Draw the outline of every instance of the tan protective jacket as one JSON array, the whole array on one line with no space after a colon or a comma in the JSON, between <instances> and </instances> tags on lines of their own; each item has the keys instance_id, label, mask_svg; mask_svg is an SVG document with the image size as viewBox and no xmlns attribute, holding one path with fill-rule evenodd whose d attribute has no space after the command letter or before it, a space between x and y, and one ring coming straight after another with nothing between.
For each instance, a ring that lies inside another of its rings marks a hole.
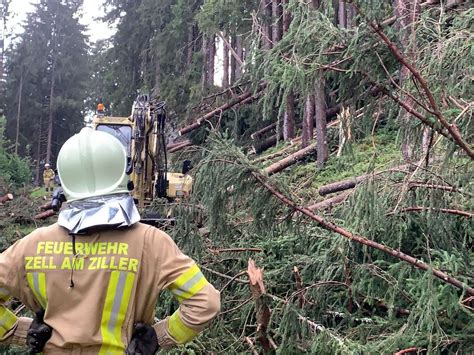
<instances>
[{"instance_id":1,"label":"tan protective jacket","mask_svg":"<svg viewBox=\"0 0 474 355\"><path fill-rule=\"evenodd\" d=\"M205 278L193 260L183 254L167 234L153 227L137 223L131 227L123 230L112 230L75 237L75 248L77 257L74 257L72 239L67 230L56 224L38 229L12 246L0 255L0 297L2 304L10 297L18 298L30 309L36 312L41 308L46 310L44 321L53 328L53 333L44 350L44 354L123 354L131 338L134 323L141 322L152 325L156 331L160 346L165 348L191 341L220 311L220 295ZM26 332L31 322L30 318L18 318L2 305L0 309L0 341L25 345ZM180 303L179 309L172 316L154 323L155 307L160 291L165 288L170 290Z\"/></svg>"},{"instance_id":2,"label":"tan protective jacket","mask_svg":"<svg viewBox=\"0 0 474 355\"><path fill-rule=\"evenodd\" d=\"M53 179L55 177L55 173L53 169L49 168L50 169L45 169L43 172L43 178L45 181Z\"/></svg>"}]
</instances>

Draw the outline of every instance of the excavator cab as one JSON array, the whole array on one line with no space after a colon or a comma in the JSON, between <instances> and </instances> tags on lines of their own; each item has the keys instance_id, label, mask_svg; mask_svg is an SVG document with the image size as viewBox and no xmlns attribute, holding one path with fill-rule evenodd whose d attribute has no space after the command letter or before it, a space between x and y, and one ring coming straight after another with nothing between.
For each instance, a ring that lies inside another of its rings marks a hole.
<instances>
[{"instance_id":1,"label":"excavator cab","mask_svg":"<svg viewBox=\"0 0 474 355\"><path fill-rule=\"evenodd\" d=\"M166 107L165 102L159 102L151 101L148 95L139 95L133 105L131 115L127 117L113 117L97 113L92 120L92 128L106 132L116 137L124 146L127 153L128 161L127 173L130 177L129 188L140 210L143 214L155 198L165 198L172 203L191 195L193 179L188 173L190 162L183 164L183 171L180 173L167 171L168 163L165 134L166 114ZM151 222L160 218L155 217L145 220L146 223L157 224Z\"/></svg>"}]
</instances>

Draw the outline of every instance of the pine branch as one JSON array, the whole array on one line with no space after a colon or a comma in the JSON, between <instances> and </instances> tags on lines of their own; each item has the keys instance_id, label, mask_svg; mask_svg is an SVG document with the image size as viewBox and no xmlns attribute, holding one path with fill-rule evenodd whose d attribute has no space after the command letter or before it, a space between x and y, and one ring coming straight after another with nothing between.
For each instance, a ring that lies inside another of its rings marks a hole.
<instances>
[{"instance_id":1,"label":"pine branch","mask_svg":"<svg viewBox=\"0 0 474 355\"><path fill-rule=\"evenodd\" d=\"M178 133L181 136L194 130L200 127L202 123L210 119L216 115L222 114L222 113L239 104L247 104L252 102L258 98L261 91L265 88L266 84L262 82L259 87L256 93L251 92L253 91L248 91L231 100L223 105L215 109L196 119L194 123L191 124L180 129Z\"/></svg>"},{"instance_id":2,"label":"pine branch","mask_svg":"<svg viewBox=\"0 0 474 355\"><path fill-rule=\"evenodd\" d=\"M416 80L421 86L429 102L434 115L442 126L448 131L450 136L459 147L466 152L469 157L474 161L474 151L467 142L465 142L458 128L455 124L450 124L443 115L440 110L432 92L431 91L425 78L421 74L398 49L396 45L391 41L383 31L383 28L380 24L369 21L369 25L387 46L397 60L410 71ZM355 6L359 14L363 16L359 8ZM407 110L408 112L413 113Z\"/></svg>"},{"instance_id":3,"label":"pine branch","mask_svg":"<svg viewBox=\"0 0 474 355\"><path fill-rule=\"evenodd\" d=\"M453 209L439 208L435 208L419 206L414 206L410 207L407 207L400 210L400 212L415 212L432 211L439 212L456 215L472 218L474 215L474 213L473 213L466 211L459 210ZM395 214L394 212L391 212L390 215Z\"/></svg>"},{"instance_id":4,"label":"pine branch","mask_svg":"<svg viewBox=\"0 0 474 355\"><path fill-rule=\"evenodd\" d=\"M355 242L383 252L408 263L417 268L426 271L431 270L434 276L435 276L444 282L452 285L462 290L466 291L469 295L474 296L474 288L470 287L459 280L439 270L424 262L402 252L363 237L355 235L331 222L327 221L307 208L299 206L289 198L284 195L274 186L268 183L268 181L262 176L253 171L252 174L257 181L274 195L279 200L293 209L300 212L318 223L323 228L336 233L346 238Z\"/></svg>"}]
</instances>

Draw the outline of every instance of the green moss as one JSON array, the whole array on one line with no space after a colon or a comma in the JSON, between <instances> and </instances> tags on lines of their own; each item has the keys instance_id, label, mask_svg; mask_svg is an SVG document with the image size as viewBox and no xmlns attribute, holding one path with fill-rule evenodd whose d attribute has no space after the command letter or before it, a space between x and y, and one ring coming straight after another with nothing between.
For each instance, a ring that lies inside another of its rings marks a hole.
<instances>
[{"instance_id":1,"label":"green moss","mask_svg":"<svg viewBox=\"0 0 474 355\"><path fill-rule=\"evenodd\" d=\"M373 170L379 170L384 169L399 163L401 159L401 153L394 134L390 132L383 132L383 131L374 136L354 143L346 148L344 154L340 157L335 157L335 151L323 168L318 170L315 163L315 156L302 161L293 167L284 172L283 178L289 182L291 186L300 186L305 187L300 192L309 198L313 198L317 196L317 189L326 184L362 175Z\"/></svg>"}]
</instances>

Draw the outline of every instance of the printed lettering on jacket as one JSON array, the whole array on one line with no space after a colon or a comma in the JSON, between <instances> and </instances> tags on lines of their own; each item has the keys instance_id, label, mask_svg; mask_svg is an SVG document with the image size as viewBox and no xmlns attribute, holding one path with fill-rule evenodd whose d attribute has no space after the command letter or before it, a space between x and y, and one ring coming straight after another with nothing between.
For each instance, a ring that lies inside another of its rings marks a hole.
<instances>
[{"instance_id":1,"label":"printed lettering on jacket","mask_svg":"<svg viewBox=\"0 0 474 355\"><path fill-rule=\"evenodd\" d=\"M26 256L24 260L25 270L94 270L110 270L127 271L136 273L138 269L139 260L128 255L129 251L129 247L128 243L118 242L98 242L94 243L80 242L75 243L76 256L73 255L73 247L72 242L46 241L39 241L36 246L36 255Z\"/></svg>"}]
</instances>

